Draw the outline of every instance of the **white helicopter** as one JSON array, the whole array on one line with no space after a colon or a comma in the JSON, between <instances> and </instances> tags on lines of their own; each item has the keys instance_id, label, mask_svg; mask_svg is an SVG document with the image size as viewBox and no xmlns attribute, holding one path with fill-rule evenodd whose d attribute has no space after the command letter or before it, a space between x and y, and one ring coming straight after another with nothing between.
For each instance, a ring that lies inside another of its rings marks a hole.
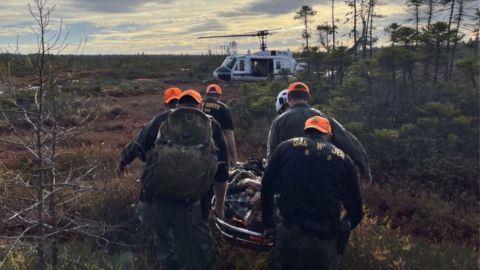
<instances>
[{"instance_id":1,"label":"white helicopter","mask_svg":"<svg viewBox=\"0 0 480 270\"><path fill-rule=\"evenodd\" d=\"M267 50L266 41L267 36L275 34L269 31L279 30L277 29L267 29L243 34L233 35L209 36L199 37L199 39L212 38L237 37L258 37L260 42L260 51L256 52L252 54L240 55L235 54L227 56L222 65L213 71L213 75L216 80L231 81L255 81L266 80L269 76L273 76L276 78L287 77L291 78L299 71L303 70L303 67L293 58L293 54L289 51Z\"/></svg>"}]
</instances>

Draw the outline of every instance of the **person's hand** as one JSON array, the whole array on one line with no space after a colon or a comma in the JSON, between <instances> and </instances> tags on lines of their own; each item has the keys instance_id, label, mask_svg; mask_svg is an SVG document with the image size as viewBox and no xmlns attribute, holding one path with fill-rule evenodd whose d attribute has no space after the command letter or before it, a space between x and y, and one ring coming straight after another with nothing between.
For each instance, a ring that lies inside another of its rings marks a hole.
<instances>
[{"instance_id":1,"label":"person's hand","mask_svg":"<svg viewBox=\"0 0 480 270\"><path fill-rule=\"evenodd\" d=\"M372 178L371 174L370 173L367 175L361 175L360 177L360 181L363 188L363 189L367 189L371 186L373 181Z\"/></svg>"},{"instance_id":2,"label":"person's hand","mask_svg":"<svg viewBox=\"0 0 480 270\"><path fill-rule=\"evenodd\" d=\"M126 165L120 164L119 165L116 170L116 172L119 177L123 177L128 174L128 167Z\"/></svg>"},{"instance_id":3,"label":"person's hand","mask_svg":"<svg viewBox=\"0 0 480 270\"><path fill-rule=\"evenodd\" d=\"M224 206L223 204L215 203L215 205L213 211L216 217L222 220L224 219Z\"/></svg>"}]
</instances>

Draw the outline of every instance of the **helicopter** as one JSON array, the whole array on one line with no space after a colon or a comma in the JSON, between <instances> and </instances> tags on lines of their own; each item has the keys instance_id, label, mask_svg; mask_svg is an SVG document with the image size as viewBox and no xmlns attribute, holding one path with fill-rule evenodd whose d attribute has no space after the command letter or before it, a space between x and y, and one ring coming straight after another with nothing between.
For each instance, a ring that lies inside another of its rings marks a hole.
<instances>
[{"instance_id":1,"label":"helicopter","mask_svg":"<svg viewBox=\"0 0 480 270\"><path fill-rule=\"evenodd\" d=\"M222 65L214 70L213 75L216 80L231 81L258 81L265 80L269 77L279 78L286 77L291 78L299 71L303 70L302 66L293 58L293 54L289 50L285 51L275 50L267 50L266 40L268 36L277 33L271 31L279 30L280 28L255 31L243 34L212 36L207 36L197 37L200 39L234 37L258 37L260 44L260 51L251 54L250 52L244 55L238 55L235 53L226 57Z\"/></svg>"}]
</instances>

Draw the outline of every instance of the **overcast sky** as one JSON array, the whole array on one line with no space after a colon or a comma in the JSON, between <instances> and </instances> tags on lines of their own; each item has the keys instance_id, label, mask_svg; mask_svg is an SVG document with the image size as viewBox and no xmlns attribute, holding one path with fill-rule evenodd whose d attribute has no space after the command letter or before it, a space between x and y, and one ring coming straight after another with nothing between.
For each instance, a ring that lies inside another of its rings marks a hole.
<instances>
[{"instance_id":1,"label":"overcast sky","mask_svg":"<svg viewBox=\"0 0 480 270\"><path fill-rule=\"evenodd\" d=\"M313 6L319 12L311 19L311 30L315 29L316 25L325 23L331 20L331 2L326 0L315 1L277 0L246 0L242 1L224 0L49 0L49 5L55 5L56 9L52 16L52 31L58 26L61 18L65 29L69 34L67 41L70 45L65 52L71 54L80 40L88 38L84 54L134 54L143 52L147 54L194 54L205 53L209 50L220 52L220 44L225 44L235 39L196 39L200 36L211 35L239 34L263 29L282 28L280 32L269 38L269 48L299 50L304 42L301 38L302 22L293 19L295 10L306 4ZM32 52L35 48L36 38L32 31L33 21L27 9L28 0L0 0L0 49L12 51L16 46L17 35L20 49L22 53ZM374 34L380 38L380 44L385 43L384 25L394 22L411 26L403 0L380 0L375 12L383 16L375 19L376 30ZM343 1L337 1L335 11L339 28L337 38L340 44L347 45L351 43L351 39L348 35L352 23L346 22L347 14L350 10ZM240 53L258 48L258 40L253 38L235 38ZM436 20L445 20L447 15L437 10ZM318 34L314 30L311 43L318 46ZM478 5L480 0L473 0L468 12Z\"/></svg>"}]
</instances>

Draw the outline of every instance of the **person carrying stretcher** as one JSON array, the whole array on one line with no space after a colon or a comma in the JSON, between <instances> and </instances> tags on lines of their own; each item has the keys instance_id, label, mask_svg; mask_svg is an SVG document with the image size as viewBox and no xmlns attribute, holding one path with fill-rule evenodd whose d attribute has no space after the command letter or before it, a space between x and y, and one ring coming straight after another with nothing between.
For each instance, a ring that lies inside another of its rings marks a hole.
<instances>
[{"instance_id":1,"label":"person carrying stretcher","mask_svg":"<svg viewBox=\"0 0 480 270\"><path fill-rule=\"evenodd\" d=\"M315 116L308 119L304 125L304 137L298 137L282 142L274 151L265 172L262 183L261 196L263 215L263 222L265 226L265 235L271 235L275 232L275 244L273 249L274 269L302 270L315 269L335 269L337 253L342 253L346 241L337 241L344 239L347 234L359 224L363 216L362 200L356 172L352 160L342 151L328 141L333 132L328 119L320 116ZM280 194L278 203L281 221L274 230L274 193ZM346 210L346 215L341 218L340 214L342 207Z\"/></svg>"}]
</instances>

